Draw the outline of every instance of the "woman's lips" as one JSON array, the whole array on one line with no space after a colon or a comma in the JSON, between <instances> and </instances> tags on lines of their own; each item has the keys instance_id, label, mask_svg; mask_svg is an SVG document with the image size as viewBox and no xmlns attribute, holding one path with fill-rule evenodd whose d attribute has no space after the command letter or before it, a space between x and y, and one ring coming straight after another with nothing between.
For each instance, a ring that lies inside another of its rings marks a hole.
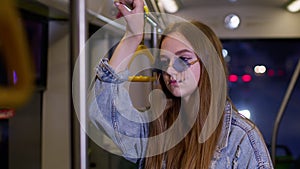
<instances>
[{"instance_id":1,"label":"woman's lips","mask_svg":"<svg viewBox=\"0 0 300 169\"><path fill-rule=\"evenodd\" d=\"M169 83L169 85L174 86L178 86L178 82L175 80L170 80Z\"/></svg>"}]
</instances>

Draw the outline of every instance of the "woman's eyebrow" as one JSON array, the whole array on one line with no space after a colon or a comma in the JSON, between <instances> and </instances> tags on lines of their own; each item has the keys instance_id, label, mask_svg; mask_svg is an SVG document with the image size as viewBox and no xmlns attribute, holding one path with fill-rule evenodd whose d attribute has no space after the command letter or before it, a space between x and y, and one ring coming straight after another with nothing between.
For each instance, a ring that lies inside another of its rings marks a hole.
<instances>
[{"instance_id":1,"label":"woman's eyebrow","mask_svg":"<svg viewBox=\"0 0 300 169\"><path fill-rule=\"evenodd\" d=\"M184 53L192 53L190 54L195 53L187 49L182 49L184 50L180 50L176 52L175 51L175 55L177 55L178 56L183 54Z\"/></svg>"}]
</instances>

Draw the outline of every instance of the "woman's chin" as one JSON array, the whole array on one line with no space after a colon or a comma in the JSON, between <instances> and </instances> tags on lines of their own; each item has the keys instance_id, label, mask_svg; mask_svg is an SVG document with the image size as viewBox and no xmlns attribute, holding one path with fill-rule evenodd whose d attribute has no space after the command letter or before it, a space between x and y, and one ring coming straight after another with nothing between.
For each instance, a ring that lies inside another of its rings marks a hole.
<instances>
[{"instance_id":1,"label":"woman's chin","mask_svg":"<svg viewBox=\"0 0 300 169\"><path fill-rule=\"evenodd\" d=\"M182 97L182 95L181 91L180 91L177 89L171 89L170 92L171 92L173 96L178 97Z\"/></svg>"}]
</instances>

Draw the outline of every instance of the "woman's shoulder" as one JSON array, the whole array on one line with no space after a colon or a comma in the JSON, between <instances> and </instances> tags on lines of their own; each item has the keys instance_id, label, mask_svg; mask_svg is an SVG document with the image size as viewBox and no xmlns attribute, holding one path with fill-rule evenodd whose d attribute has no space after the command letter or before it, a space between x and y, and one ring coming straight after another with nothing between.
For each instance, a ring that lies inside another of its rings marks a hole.
<instances>
[{"instance_id":1,"label":"woman's shoulder","mask_svg":"<svg viewBox=\"0 0 300 169\"><path fill-rule=\"evenodd\" d=\"M238 142L238 140L243 141L241 140L247 139L250 141L257 138L259 139L263 139L261 134L259 130L255 124L250 120L245 117L236 111L233 107L231 102L227 102L225 107L225 111L221 136L221 141L219 146L221 149L227 146L228 145L230 140L236 140L233 142Z\"/></svg>"},{"instance_id":2,"label":"woman's shoulder","mask_svg":"<svg viewBox=\"0 0 300 169\"><path fill-rule=\"evenodd\" d=\"M235 111L232 111L231 125L230 129L230 133L228 139L228 144L230 151L232 155L237 156L238 153L239 155L241 160L238 161L249 161L249 164L253 164L256 166L271 168L272 164L270 157L269 152L266 146L263 136L257 126L250 120Z\"/></svg>"},{"instance_id":3,"label":"woman's shoulder","mask_svg":"<svg viewBox=\"0 0 300 169\"><path fill-rule=\"evenodd\" d=\"M232 161L228 165L232 167L243 166L242 168L272 168L272 164L270 156L263 137L257 126L249 119L248 119L239 113L233 108L232 103L228 101L226 104L224 118L223 123L223 127L216 153L214 157L216 165L220 165L227 164L228 161Z\"/></svg>"},{"instance_id":4,"label":"woman's shoulder","mask_svg":"<svg viewBox=\"0 0 300 169\"><path fill-rule=\"evenodd\" d=\"M258 128L256 126L252 121L241 114L237 112L234 110L232 110L231 123L232 128L236 128L242 131L243 132L247 133L253 130L259 132Z\"/></svg>"},{"instance_id":5,"label":"woman's shoulder","mask_svg":"<svg viewBox=\"0 0 300 169\"><path fill-rule=\"evenodd\" d=\"M251 146L250 148L254 149L254 151L260 151L261 149L261 147L265 147L265 142L263 136L257 126L249 119L248 119L242 115L235 111L232 111L231 125L230 130L229 140L233 140L238 144L242 145L246 143Z\"/></svg>"}]
</instances>

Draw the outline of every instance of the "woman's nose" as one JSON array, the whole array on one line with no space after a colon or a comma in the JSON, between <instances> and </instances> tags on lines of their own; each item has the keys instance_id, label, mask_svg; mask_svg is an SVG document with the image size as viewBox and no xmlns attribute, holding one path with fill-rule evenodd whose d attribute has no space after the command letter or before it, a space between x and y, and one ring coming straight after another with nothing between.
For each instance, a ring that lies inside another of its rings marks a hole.
<instances>
[{"instance_id":1,"label":"woman's nose","mask_svg":"<svg viewBox=\"0 0 300 169\"><path fill-rule=\"evenodd\" d=\"M170 61L170 62L167 68L166 72L171 75L179 73L174 69L173 65L175 63L173 62L175 61Z\"/></svg>"}]
</instances>

